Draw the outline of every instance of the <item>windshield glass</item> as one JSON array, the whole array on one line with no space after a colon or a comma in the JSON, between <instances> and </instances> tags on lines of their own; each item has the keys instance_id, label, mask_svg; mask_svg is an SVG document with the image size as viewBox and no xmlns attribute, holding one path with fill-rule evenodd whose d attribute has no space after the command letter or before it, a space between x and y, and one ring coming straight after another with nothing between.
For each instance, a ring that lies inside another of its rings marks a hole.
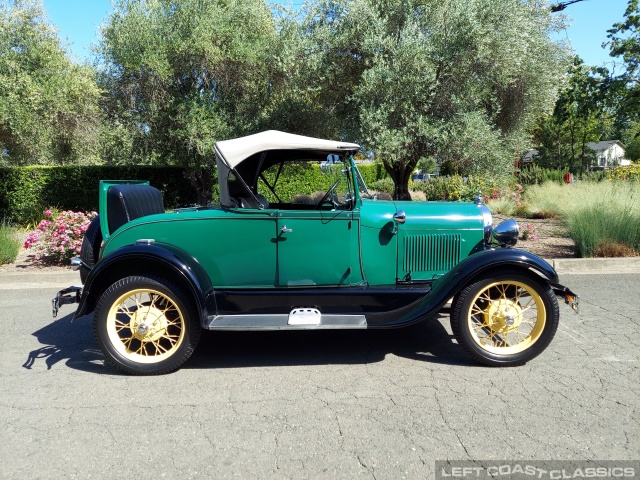
<instances>
[{"instance_id":1,"label":"windshield glass","mask_svg":"<svg viewBox=\"0 0 640 480\"><path fill-rule=\"evenodd\" d=\"M280 208L289 208L296 205L312 205L324 209L352 209L354 194L349 164L346 159L337 155L329 155L328 160L318 161L286 161L270 165L260 173L258 181L258 191L268 199L269 203Z\"/></svg>"}]
</instances>

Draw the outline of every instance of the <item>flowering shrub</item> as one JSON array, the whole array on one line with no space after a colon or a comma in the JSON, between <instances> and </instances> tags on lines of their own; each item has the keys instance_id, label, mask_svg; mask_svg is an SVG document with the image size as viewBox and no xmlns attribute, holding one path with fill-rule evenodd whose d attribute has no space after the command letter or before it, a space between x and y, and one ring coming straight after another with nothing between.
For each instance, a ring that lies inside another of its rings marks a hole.
<instances>
[{"instance_id":1,"label":"flowering shrub","mask_svg":"<svg viewBox=\"0 0 640 480\"><path fill-rule=\"evenodd\" d=\"M92 219L96 217L97 213L93 211L88 213L68 211L63 211L56 214L49 209L44 212L45 217L38 225L36 230L28 235L23 248L35 247L35 260L44 260L56 263L62 263L80 254L83 237Z\"/></svg>"},{"instance_id":2,"label":"flowering shrub","mask_svg":"<svg viewBox=\"0 0 640 480\"><path fill-rule=\"evenodd\" d=\"M523 188L520 184L516 184L515 187L514 191L511 192L511 196L517 207L523 206L522 205L522 192Z\"/></svg>"},{"instance_id":3,"label":"flowering shrub","mask_svg":"<svg viewBox=\"0 0 640 480\"><path fill-rule=\"evenodd\" d=\"M640 179L640 163L635 163L631 165L623 167L619 166L614 169L608 170L608 179L613 180L619 179L624 180L629 180L631 179L636 180Z\"/></svg>"},{"instance_id":4,"label":"flowering shrub","mask_svg":"<svg viewBox=\"0 0 640 480\"><path fill-rule=\"evenodd\" d=\"M535 235L536 228L535 230L535 225L531 223L525 223L520 229L520 238L523 240L537 240L538 238L536 234Z\"/></svg>"}]
</instances>

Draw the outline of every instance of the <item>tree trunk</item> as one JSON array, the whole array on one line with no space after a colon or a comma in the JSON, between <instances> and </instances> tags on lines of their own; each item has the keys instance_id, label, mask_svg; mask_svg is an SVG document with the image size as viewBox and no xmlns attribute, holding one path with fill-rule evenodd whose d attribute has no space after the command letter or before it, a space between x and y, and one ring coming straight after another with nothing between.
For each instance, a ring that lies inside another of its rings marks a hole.
<instances>
[{"instance_id":1,"label":"tree trunk","mask_svg":"<svg viewBox=\"0 0 640 480\"><path fill-rule=\"evenodd\" d=\"M411 157L410 157L404 162L391 162L383 160L383 165L385 169L390 176L394 183L394 189L393 200L412 200L411 197L408 184L412 173L418 163L420 157L416 155Z\"/></svg>"},{"instance_id":2,"label":"tree trunk","mask_svg":"<svg viewBox=\"0 0 640 480\"><path fill-rule=\"evenodd\" d=\"M411 166L411 162L407 165L396 162L391 165L385 164L385 168L394 182L394 189L393 200L411 200L411 198L408 184L412 172L415 165Z\"/></svg>"}]
</instances>

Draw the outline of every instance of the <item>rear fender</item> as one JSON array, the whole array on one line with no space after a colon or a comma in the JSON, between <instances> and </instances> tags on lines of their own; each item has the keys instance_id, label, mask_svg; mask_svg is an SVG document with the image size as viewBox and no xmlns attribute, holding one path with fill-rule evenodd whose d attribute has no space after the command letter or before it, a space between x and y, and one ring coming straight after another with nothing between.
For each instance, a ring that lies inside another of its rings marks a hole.
<instances>
[{"instance_id":1,"label":"rear fender","mask_svg":"<svg viewBox=\"0 0 640 480\"><path fill-rule=\"evenodd\" d=\"M138 275L164 276L185 287L192 295L201 315L201 323L209 314L209 309L215 314L215 305L207 307L206 297L212 290L212 284L203 267L192 257L184 251L172 245L160 243L153 244L139 244L122 247L101 259L90 272L85 283L76 313L73 320L93 312L97 302L104 291L116 281L127 276ZM213 299L214 295L208 296Z\"/></svg>"},{"instance_id":2,"label":"rear fender","mask_svg":"<svg viewBox=\"0 0 640 480\"><path fill-rule=\"evenodd\" d=\"M549 284L558 282L558 276L554 269L543 259L528 252L509 248L483 251L470 256L458 264L446 274L433 283L433 287L429 293L420 299L398 310L377 314L367 315L367 324L369 328L393 328L409 325L425 319L436 314L452 298L456 296L468 285L473 282L479 277L491 271L499 272L507 268L521 271L525 275L536 277L543 283Z\"/></svg>"}]
</instances>

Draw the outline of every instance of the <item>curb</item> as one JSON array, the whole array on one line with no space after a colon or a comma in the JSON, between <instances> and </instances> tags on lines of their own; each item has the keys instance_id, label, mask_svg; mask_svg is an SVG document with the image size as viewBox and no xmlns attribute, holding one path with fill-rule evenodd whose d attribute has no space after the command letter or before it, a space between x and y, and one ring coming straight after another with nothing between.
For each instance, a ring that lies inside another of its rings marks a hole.
<instances>
[{"instance_id":1,"label":"curb","mask_svg":"<svg viewBox=\"0 0 640 480\"><path fill-rule=\"evenodd\" d=\"M545 260L551 264L558 273L569 273L596 272L608 273L612 272L625 273L640 273L640 257L625 257L621 258L572 258Z\"/></svg>"},{"instance_id":2,"label":"curb","mask_svg":"<svg viewBox=\"0 0 640 480\"><path fill-rule=\"evenodd\" d=\"M9 272L0 270L0 290L18 290L26 288L54 288L61 289L76 284L80 284L79 272L70 270L50 271L41 271Z\"/></svg>"}]
</instances>

